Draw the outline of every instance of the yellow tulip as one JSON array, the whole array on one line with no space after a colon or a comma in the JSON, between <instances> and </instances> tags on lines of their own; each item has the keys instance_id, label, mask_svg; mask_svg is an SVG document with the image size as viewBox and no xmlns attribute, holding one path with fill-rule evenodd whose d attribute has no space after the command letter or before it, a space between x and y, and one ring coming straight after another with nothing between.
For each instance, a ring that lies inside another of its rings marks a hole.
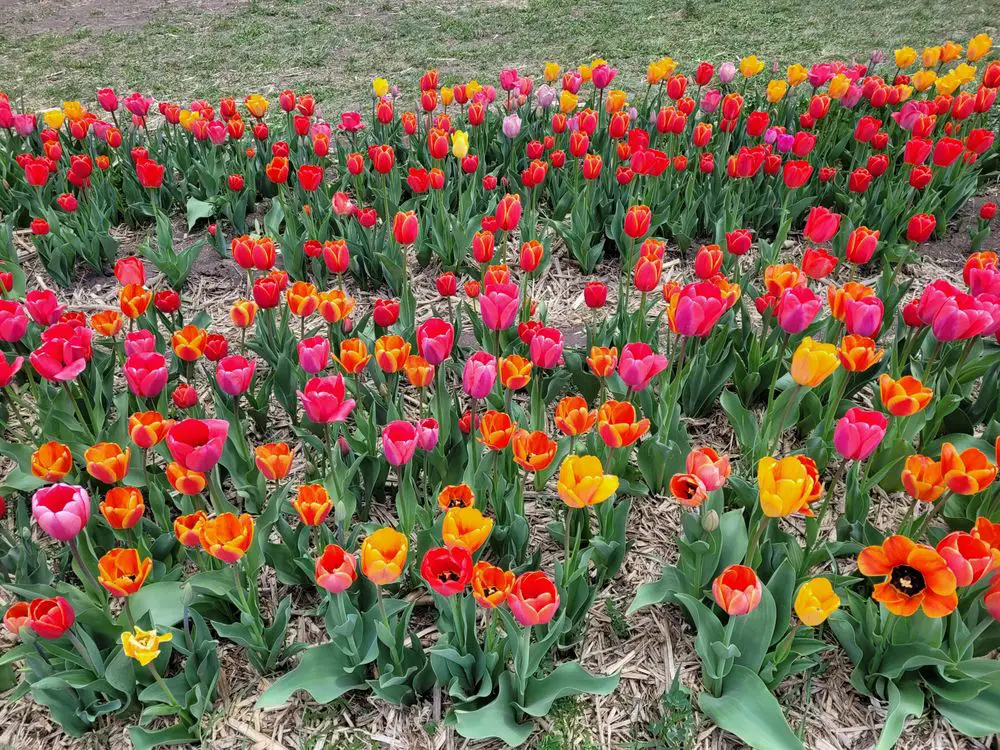
<instances>
[{"instance_id":1,"label":"yellow tulip","mask_svg":"<svg viewBox=\"0 0 1000 750\"><path fill-rule=\"evenodd\" d=\"M841 99L848 91L850 87L850 81L843 73L838 73L830 80L828 92L831 98L837 100Z\"/></svg>"},{"instance_id":2,"label":"yellow tulip","mask_svg":"<svg viewBox=\"0 0 1000 750\"><path fill-rule=\"evenodd\" d=\"M901 104L911 98L914 90L912 86L900 84L895 87L899 93L899 103Z\"/></svg>"},{"instance_id":3,"label":"yellow tulip","mask_svg":"<svg viewBox=\"0 0 1000 750\"><path fill-rule=\"evenodd\" d=\"M939 77L935 80L935 86L938 94L951 95L963 84L960 78L956 75L954 71L950 71L943 76Z\"/></svg>"},{"instance_id":4,"label":"yellow tulip","mask_svg":"<svg viewBox=\"0 0 1000 750\"><path fill-rule=\"evenodd\" d=\"M756 55L750 55L741 59L740 64L740 71L745 78L750 78L755 76L761 72L765 66L764 61L759 59Z\"/></svg>"},{"instance_id":5,"label":"yellow tulip","mask_svg":"<svg viewBox=\"0 0 1000 750\"><path fill-rule=\"evenodd\" d=\"M917 91L923 91L932 86L937 78L936 71L923 69L918 71L911 76L911 83Z\"/></svg>"},{"instance_id":6,"label":"yellow tulip","mask_svg":"<svg viewBox=\"0 0 1000 750\"><path fill-rule=\"evenodd\" d=\"M478 83L478 81L472 78L466 85L466 93L470 101L476 94L482 90L482 85Z\"/></svg>"},{"instance_id":7,"label":"yellow tulip","mask_svg":"<svg viewBox=\"0 0 1000 750\"><path fill-rule=\"evenodd\" d=\"M963 51L962 45L950 40L941 47L941 62L945 63L950 62L960 57Z\"/></svg>"},{"instance_id":8,"label":"yellow tulip","mask_svg":"<svg viewBox=\"0 0 1000 750\"><path fill-rule=\"evenodd\" d=\"M560 92L560 111L567 114L572 112L577 108L578 100L578 96L566 90Z\"/></svg>"},{"instance_id":9,"label":"yellow tulip","mask_svg":"<svg viewBox=\"0 0 1000 750\"><path fill-rule=\"evenodd\" d=\"M476 507L455 507L448 510L443 519L441 532L444 545L449 548L462 547L474 554L485 542L491 533L493 526L493 520L484 516Z\"/></svg>"},{"instance_id":10,"label":"yellow tulip","mask_svg":"<svg viewBox=\"0 0 1000 750\"><path fill-rule=\"evenodd\" d=\"M269 105L269 101L259 94L251 94L244 99L244 103L248 110L252 116L259 119L264 117Z\"/></svg>"},{"instance_id":11,"label":"yellow tulip","mask_svg":"<svg viewBox=\"0 0 1000 750\"><path fill-rule=\"evenodd\" d=\"M444 106L449 106L454 100L454 91L452 87L441 86L440 93L441 101Z\"/></svg>"},{"instance_id":12,"label":"yellow tulip","mask_svg":"<svg viewBox=\"0 0 1000 750\"><path fill-rule=\"evenodd\" d=\"M146 631L136 627L134 631L126 631L121 634L122 647L125 655L137 661L144 667L159 656L161 644L172 640L172 633L159 634L154 630Z\"/></svg>"},{"instance_id":13,"label":"yellow tulip","mask_svg":"<svg viewBox=\"0 0 1000 750\"><path fill-rule=\"evenodd\" d=\"M584 64L581 64L578 68L578 72L579 72L584 82L588 82L591 80L592 70L592 66Z\"/></svg>"},{"instance_id":14,"label":"yellow tulip","mask_svg":"<svg viewBox=\"0 0 1000 750\"><path fill-rule=\"evenodd\" d=\"M662 60L658 60L649 63L647 67L647 83L650 85L655 85L660 83L665 77L665 68L662 63Z\"/></svg>"},{"instance_id":15,"label":"yellow tulip","mask_svg":"<svg viewBox=\"0 0 1000 750\"><path fill-rule=\"evenodd\" d=\"M561 463L557 490L560 497L566 505L572 508L581 508L599 504L612 496L618 488L619 480L617 476L603 474L603 467L599 458L591 455L570 455Z\"/></svg>"},{"instance_id":16,"label":"yellow tulip","mask_svg":"<svg viewBox=\"0 0 1000 750\"><path fill-rule=\"evenodd\" d=\"M66 118L62 110L56 109L45 110L43 114L43 120L47 127L57 130L62 126Z\"/></svg>"},{"instance_id":17,"label":"yellow tulip","mask_svg":"<svg viewBox=\"0 0 1000 750\"><path fill-rule=\"evenodd\" d=\"M808 78L808 69L801 64L795 63L796 64L789 65L786 72L787 79L790 86L795 87L806 81Z\"/></svg>"},{"instance_id":18,"label":"yellow tulip","mask_svg":"<svg viewBox=\"0 0 1000 750\"><path fill-rule=\"evenodd\" d=\"M361 551L361 564L364 575L376 585L385 585L393 583L400 577L405 566L409 548L409 543L405 535L389 527L384 527L375 531L363 540Z\"/></svg>"},{"instance_id":19,"label":"yellow tulip","mask_svg":"<svg viewBox=\"0 0 1000 750\"><path fill-rule=\"evenodd\" d=\"M956 76L962 85L972 82L976 76L976 68L965 63L961 63L954 68L951 73Z\"/></svg>"},{"instance_id":20,"label":"yellow tulip","mask_svg":"<svg viewBox=\"0 0 1000 750\"><path fill-rule=\"evenodd\" d=\"M627 103L627 96L625 91L618 89L614 89L607 92L607 96L605 104L607 113L614 113L622 110Z\"/></svg>"},{"instance_id":21,"label":"yellow tulip","mask_svg":"<svg viewBox=\"0 0 1000 750\"><path fill-rule=\"evenodd\" d=\"M385 78L377 77L372 81L372 87L375 97L382 98L389 92L389 83Z\"/></svg>"},{"instance_id":22,"label":"yellow tulip","mask_svg":"<svg viewBox=\"0 0 1000 750\"><path fill-rule=\"evenodd\" d=\"M66 117L72 121L75 122L82 120L86 114L86 110L79 101L63 101L63 111Z\"/></svg>"},{"instance_id":23,"label":"yellow tulip","mask_svg":"<svg viewBox=\"0 0 1000 750\"><path fill-rule=\"evenodd\" d=\"M758 489L760 505L765 517L785 517L799 512L810 516L809 503L817 499L822 491L815 462L806 456L792 455L779 460L772 457L763 457L758 464Z\"/></svg>"},{"instance_id":24,"label":"yellow tulip","mask_svg":"<svg viewBox=\"0 0 1000 750\"><path fill-rule=\"evenodd\" d=\"M198 111L181 110L179 114L179 122L185 130L190 130L193 121L200 119L201 115Z\"/></svg>"},{"instance_id":25,"label":"yellow tulip","mask_svg":"<svg viewBox=\"0 0 1000 750\"><path fill-rule=\"evenodd\" d=\"M942 47L938 46L931 46L929 47L925 47L921 55L921 64L926 68L931 68L937 66L941 61L942 51Z\"/></svg>"},{"instance_id":26,"label":"yellow tulip","mask_svg":"<svg viewBox=\"0 0 1000 750\"><path fill-rule=\"evenodd\" d=\"M469 140L467 132L459 130L455 130L452 135L452 152L454 157L461 159L468 155L469 151Z\"/></svg>"},{"instance_id":27,"label":"yellow tulip","mask_svg":"<svg viewBox=\"0 0 1000 750\"><path fill-rule=\"evenodd\" d=\"M802 624L808 627L816 627L825 621L835 611L839 608L841 601L834 591L831 583L827 578L817 577L802 584L796 596L794 603L794 610Z\"/></svg>"},{"instance_id":28,"label":"yellow tulip","mask_svg":"<svg viewBox=\"0 0 1000 750\"><path fill-rule=\"evenodd\" d=\"M546 62L544 66L544 77L547 81L552 82L556 81L558 79L560 72L560 67L558 63L554 62Z\"/></svg>"},{"instance_id":29,"label":"yellow tulip","mask_svg":"<svg viewBox=\"0 0 1000 750\"><path fill-rule=\"evenodd\" d=\"M896 66L902 70L904 70L912 66L915 62L917 58L916 50L911 47L907 46L895 50L894 54Z\"/></svg>"},{"instance_id":30,"label":"yellow tulip","mask_svg":"<svg viewBox=\"0 0 1000 750\"><path fill-rule=\"evenodd\" d=\"M807 336L800 343L793 355L790 369L793 380L799 385L809 387L815 387L819 385L841 365L837 353L837 348L834 344L819 342Z\"/></svg>"},{"instance_id":31,"label":"yellow tulip","mask_svg":"<svg viewBox=\"0 0 1000 750\"><path fill-rule=\"evenodd\" d=\"M972 63L980 59L990 51L993 41L991 37L986 33L982 33L969 40L966 51L966 59Z\"/></svg>"},{"instance_id":32,"label":"yellow tulip","mask_svg":"<svg viewBox=\"0 0 1000 750\"><path fill-rule=\"evenodd\" d=\"M771 104L776 103L783 99L787 92L789 85L786 81L774 79L769 82L767 88L767 99Z\"/></svg>"}]
</instances>

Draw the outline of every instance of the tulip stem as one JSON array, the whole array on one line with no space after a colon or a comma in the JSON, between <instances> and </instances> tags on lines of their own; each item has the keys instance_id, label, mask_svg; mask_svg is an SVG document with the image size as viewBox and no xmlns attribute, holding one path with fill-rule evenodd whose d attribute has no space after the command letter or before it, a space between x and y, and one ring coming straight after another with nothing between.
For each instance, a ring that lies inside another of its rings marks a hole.
<instances>
[{"instance_id":1,"label":"tulip stem","mask_svg":"<svg viewBox=\"0 0 1000 750\"><path fill-rule=\"evenodd\" d=\"M98 593L104 590L103 588L90 569L84 562L78 546L75 536L67 542L73 558L80 570L82 575L93 588Z\"/></svg>"},{"instance_id":2,"label":"tulip stem","mask_svg":"<svg viewBox=\"0 0 1000 750\"><path fill-rule=\"evenodd\" d=\"M89 426L85 420L68 381L63 381L63 385L66 393L73 406L77 418L83 428L89 432Z\"/></svg>"},{"instance_id":3,"label":"tulip stem","mask_svg":"<svg viewBox=\"0 0 1000 750\"><path fill-rule=\"evenodd\" d=\"M177 708L180 713L189 716L187 710L179 704L166 682L155 667L154 662L149 662L148 667L152 675L159 686L164 692L173 707Z\"/></svg>"},{"instance_id":4,"label":"tulip stem","mask_svg":"<svg viewBox=\"0 0 1000 750\"><path fill-rule=\"evenodd\" d=\"M88 652L72 629L67 629L66 634L76 650L81 656L94 674L99 676L100 674L93 660Z\"/></svg>"}]
</instances>

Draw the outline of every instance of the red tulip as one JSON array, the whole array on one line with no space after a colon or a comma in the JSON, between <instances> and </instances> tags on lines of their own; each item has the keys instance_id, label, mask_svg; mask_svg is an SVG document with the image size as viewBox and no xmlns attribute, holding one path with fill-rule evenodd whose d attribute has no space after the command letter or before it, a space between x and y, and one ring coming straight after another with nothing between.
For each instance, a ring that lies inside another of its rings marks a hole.
<instances>
[{"instance_id":1,"label":"red tulip","mask_svg":"<svg viewBox=\"0 0 1000 750\"><path fill-rule=\"evenodd\" d=\"M446 547L431 548L425 554L420 567L421 575L433 591L442 597L449 597L461 593L472 579L473 561L470 553L465 547L456 546L450 549Z\"/></svg>"},{"instance_id":2,"label":"red tulip","mask_svg":"<svg viewBox=\"0 0 1000 750\"><path fill-rule=\"evenodd\" d=\"M75 620L75 612L67 600L60 596L50 598L41 598L35 599L29 604L28 625L38 636L47 639L56 639L61 637L73 624Z\"/></svg>"},{"instance_id":3,"label":"red tulip","mask_svg":"<svg viewBox=\"0 0 1000 750\"><path fill-rule=\"evenodd\" d=\"M175 423L168 432L166 439L167 446L175 462L190 471L205 473L210 472L219 461L228 436L229 422L221 419L189 419Z\"/></svg>"}]
</instances>

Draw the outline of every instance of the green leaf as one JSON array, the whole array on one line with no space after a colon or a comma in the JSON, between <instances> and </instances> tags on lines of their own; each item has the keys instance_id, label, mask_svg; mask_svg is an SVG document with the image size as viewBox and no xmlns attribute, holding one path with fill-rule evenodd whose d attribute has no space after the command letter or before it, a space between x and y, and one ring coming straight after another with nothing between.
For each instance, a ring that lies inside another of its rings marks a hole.
<instances>
[{"instance_id":1,"label":"green leaf","mask_svg":"<svg viewBox=\"0 0 1000 750\"><path fill-rule=\"evenodd\" d=\"M499 679L499 693L493 700L480 708L472 710L455 709L456 731L465 738L475 740L498 738L514 748L522 745L532 733L534 726L530 723L518 723L513 707L513 675L505 670Z\"/></svg>"},{"instance_id":2,"label":"green leaf","mask_svg":"<svg viewBox=\"0 0 1000 750\"><path fill-rule=\"evenodd\" d=\"M258 699L256 707L262 709L273 708L284 705L295 692L301 690L310 694L314 700L321 704L329 703L348 692L365 686L364 675L356 673L335 643L325 643L310 648L303 652L297 666L274 682Z\"/></svg>"},{"instance_id":3,"label":"green leaf","mask_svg":"<svg viewBox=\"0 0 1000 750\"><path fill-rule=\"evenodd\" d=\"M924 695L917 680L904 680L898 685L892 682L887 682L887 689L889 700L888 711L883 729L880 735L876 750L891 750L895 745L903 730L905 721L908 716L920 716L924 709Z\"/></svg>"},{"instance_id":4,"label":"green leaf","mask_svg":"<svg viewBox=\"0 0 1000 750\"><path fill-rule=\"evenodd\" d=\"M188 728L179 723L166 728L152 731L138 726L129 727L129 737L135 750L149 750L158 746L171 745L185 745L198 742L199 738Z\"/></svg>"},{"instance_id":5,"label":"green leaf","mask_svg":"<svg viewBox=\"0 0 1000 750\"><path fill-rule=\"evenodd\" d=\"M626 615L630 616L642 608L667 601L674 601L674 595L679 592L687 591L687 584L682 573L675 566L667 565L663 570L661 577L658 581L642 584L638 588L634 599L627 610Z\"/></svg>"},{"instance_id":6,"label":"green leaf","mask_svg":"<svg viewBox=\"0 0 1000 750\"><path fill-rule=\"evenodd\" d=\"M525 702L522 708L529 715L539 717L547 715L553 703L563 697L587 694L606 696L613 692L619 681L619 675L597 676L589 673L577 662L567 662L561 664L545 678L529 680L525 692Z\"/></svg>"},{"instance_id":7,"label":"green leaf","mask_svg":"<svg viewBox=\"0 0 1000 750\"><path fill-rule=\"evenodd\" d=\"M146 585L138 592L130 597L130 608L135 618L140 618L148 612L153 626L161 628L168 626L172 626L181 621L184 613L184 588L179 582L171 581L164 581Z\"/></svg>"},{"instance_id":8,"label":"green leaf","mask_svg":"<svg viewBox=\"0 0 1000 750\"><path fill-rule=\"evenodd\" d=\"M757 675L744 667L736 665L723 682L722 696L716 697L704 692L698 695L699 706L719 727L737 736L751 747L760 750L803 750L803 745L791 731L776 699Z\"/></svg>"},{"instance_id":9,"label":"green leaf","mask_svg":"<svg viewBox=\"0 0 1000 750\"><path fill-rule=\"evenodd\" d=\"M964 734L971 737L986 737L996 733L1000 723L1000 667L995 660L985 659L974 659L962 662L962 670L971 677L976 677L987 682L989 686L973 698L958 702L939 697L934 698L934 706L951 725Z\"/></svg>"},{"instance_id":10,"label":"green leaf","mask_svg":"<svg viewBox=\"0 0 1000 750\"><path fill-rule=\"evenodd\" d=\"M190 231L200 219L208 219L215 215L215 208L213 204L192 197L188 199L186 207L186 213L188 229Z\"/></svg>"}]
</instances>

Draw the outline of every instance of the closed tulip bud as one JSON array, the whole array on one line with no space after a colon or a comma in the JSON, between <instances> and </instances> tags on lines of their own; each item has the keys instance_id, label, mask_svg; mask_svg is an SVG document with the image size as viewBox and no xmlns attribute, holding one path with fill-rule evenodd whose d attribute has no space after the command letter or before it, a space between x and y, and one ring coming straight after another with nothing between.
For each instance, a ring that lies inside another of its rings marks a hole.
<instances>
[{"instance_id":1,"label":"closed tulip bud","mask_svg":"<svg viewBox=\"0 0 1000 750\"><path fill-rule=\"evenodd\" d=\"M794 610L802 624L808 627L816 627L826 621L829 616L840 607L840 598L834 593L832 585L827 578L817 577L803 583L799 589L794 602Z\"/></svg>"},{"instance_id":2,"label":"closed tulip bud","mask_svg":"<svg viewBox=\"0 0 1000 750\"><path fill-rule=\"evenodd\" d=\"M591 309L598 309L604 307L607 302L608 286L602 282L594 281L587 283L584 289L584 300L587 307Z\"/></svg>"},{"instance_id":3,"label":"closed tulip bud","mask_svg":"<svg viewBox=\"0 0 1000 750\"><path fill-rule=\"evenodd\" d=\"M936 226L936 216L929 214L916 214L909 219L907 227L907 241L918 244L928 241Z\"/></svg>"},{"instance_id":4,"label":"closed tulip bud","mask_svg":"<svg viewBox=\"0 0 1000 750\"><path fill-rule=\"evenodd\" d=\"M793 379L798 385L813 388L819 385L836 370L840 364L835 345L816 341L807 336L800 343L793 355L790 371Z\"/></svg>"},{"instance_id":5,"label":"closed tulip bud","mask_svg":"<svg viewBox=\"0 0 1000 750\"><path fill-rule=\"evenodd\" d=\"M713 581L712 588L713 596L717 604L730 616L742 616L750 613L759 605L762 595L762 583L753 569L742 565L730 565Z\"/></svg>"}]
</instances>

